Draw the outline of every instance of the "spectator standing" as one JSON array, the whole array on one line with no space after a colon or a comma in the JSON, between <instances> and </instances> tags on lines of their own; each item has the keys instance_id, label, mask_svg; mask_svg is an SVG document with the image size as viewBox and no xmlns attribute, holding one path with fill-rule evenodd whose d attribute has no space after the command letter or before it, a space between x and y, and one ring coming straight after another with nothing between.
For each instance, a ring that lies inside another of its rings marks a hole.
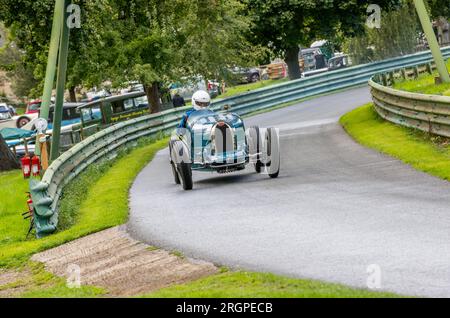
<instances>
[{"instance_id":1,"label":"spectator standing","mask_svg":"<svg viewBox=\"0 0 450 318\"><path fill-rule=\"evenodd\" d=\"M173 98L173 104L174 108L176 108L186 106L186 104L184 98L179 95L177 92Z\"/></svg>"}]
</instances>

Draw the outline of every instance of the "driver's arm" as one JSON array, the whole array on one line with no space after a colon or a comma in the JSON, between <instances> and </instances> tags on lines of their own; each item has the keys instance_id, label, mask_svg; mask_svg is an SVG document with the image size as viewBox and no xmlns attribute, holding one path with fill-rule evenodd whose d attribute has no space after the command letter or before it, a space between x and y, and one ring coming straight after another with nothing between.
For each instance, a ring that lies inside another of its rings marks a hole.
<instances>
[{"instance_id":1,"label":"driver's arm","mask_svg":"<svg viewBox=\"0 0 450 318\"><path fill-rule=\"evenodd\" d=\"M183 115L182 119L178 127L179 128L187 128L187 121L189 117L193 111L191 110L187 112L186 111L185 115Z\"/></svg>"}]
</instances>

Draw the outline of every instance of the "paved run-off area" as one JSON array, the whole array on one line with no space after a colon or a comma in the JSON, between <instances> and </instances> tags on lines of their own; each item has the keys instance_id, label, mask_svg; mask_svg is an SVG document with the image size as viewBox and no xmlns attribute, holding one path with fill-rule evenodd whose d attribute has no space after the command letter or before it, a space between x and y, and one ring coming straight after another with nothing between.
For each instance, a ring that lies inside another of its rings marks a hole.
<instances>
[{"instance_id":1,"label":"paved run-off area","mask_svg":"<svg viewBox=\"0 0 450 318\"><path fill-rule=\"evenodd\" d=\"M190 282L217 273L218 269L211 263L184 258L176 253L172 253L154 248L131 238L122 227L116 227L111 229L96 233L33 256L32 261L44 263L46 269L53 274L67 278L68 283L95 286L103 288L108 291L108 296L115 297L133 296L152 292L168 286Z\"/></svg>"},{"instance_id":2,"label":"paved run-off area","mask_svg":"<svg viewBox=\"0 0 450 318\"><path fill-rule=\"evenodd\" d=\"M450 296L450 184L414 170L398 161L358 145L344 131L338 123L339 117L348 111L370 101L368 88L360 88L307 101L294 106L255 116L246 120L247 125L273 126L281 129L282 159L282 171L279 179L273 180L248 170L238 174L224 176L194 172L194 192L184 192L172 182L167 150L160 152L149 166L140 174L131 190L130 199L131 213L128 228L132 236L153 245L172 250L178 250L189 257L205 260L227 266L341 283L358 287L367 287L368 267L374 264L381 269L381 287L386 290L409 295L432 296Z\"/></svg>"}]
</instances>

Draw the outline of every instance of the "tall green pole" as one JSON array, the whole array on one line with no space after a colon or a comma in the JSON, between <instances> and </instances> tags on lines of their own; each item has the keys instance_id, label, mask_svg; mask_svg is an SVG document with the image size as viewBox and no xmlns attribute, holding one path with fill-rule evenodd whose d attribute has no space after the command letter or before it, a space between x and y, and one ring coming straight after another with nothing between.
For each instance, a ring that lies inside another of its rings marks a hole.
<instances>
[{"instance_id":1,"label":"tall green pole","mask_svg":"<svg viewBox=\"0 0 450 318\"><path fill-rule=\"evenodd\" d=\"M55 0L52 28L51 37L49 47L49 51L44 84L44 88L42 97L42 101L40 109L40 113L39 117L48 120L49 118L49 108L50 108L52 92L54 84L56 69L59 45L61 33L61 23L62 15L64 12L64 0ZM36 141L35 153L40 156L40 148L39 135Z\"/></svg>"},{"instance_id":2,"label":"tall green pole","mask_svg":"<svg viewBox=\"0 0 450 318\"><path fill-rule=\"evenodd\" d=\"M450 76L448 71L434 31L432 27L432 24L423 0L413 0L421 23L425 34L431 51L442 81L442 82L446 83L450 83Z\"/></svg>"},{"instance_id":3,"label":"tall green pole","mask_svg":"<svg viewBox=\"0 0 450 318\"><path fill-rule=\"evenodd\" d=\"M69 38L70 30L67 24L67 19L68 15L66 9L69 4L70 0L63 0L64 4L63 9L63 13L60 21L61 25L61 37L58 61L58 68L56 90L56 99L54 111L52 140L51 147L51 153L50 160L52 161L58 158L60 154L60 142L61 124L63 113L63 109L65 88L67 69L67 64L69 45Z\"/></svg>"},{"instance_id":4,"label":"tall green pole","mask_svg":"<svg viewBox=\"0 0 450 318\"><path fill-rule=\"evenodd\" d=\"M55 76L59 45L61 34L61 21L63 17L65 9L64 6L64 0L55 0L55 5L51 37L49 51L43 94L42 99L42 104L40 110L40 117L48 121L49 111L49 107L51 103L51 99Z\"/></svg>"}]
</instances>

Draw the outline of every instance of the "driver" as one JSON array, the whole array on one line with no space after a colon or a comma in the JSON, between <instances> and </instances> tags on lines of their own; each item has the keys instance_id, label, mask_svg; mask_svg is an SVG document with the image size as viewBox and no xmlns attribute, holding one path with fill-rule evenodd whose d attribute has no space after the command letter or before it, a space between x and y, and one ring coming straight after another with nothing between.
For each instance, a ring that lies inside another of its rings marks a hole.
<instances>
[{"instance_id":1,"label":"driver","mask_svg":"<svg viewBox=\"0 0 450 318\"><path fill-rule=\"evenodd\" d=\"M183 117L178 127L179 128L186 128L187 122L189 117L194 113L198 111L209 109L209 107L211 103L211 97L206 91L200 90L196 92L195 92L192 98L192 101L193 109L190 110L186 112L186 113Z\"/></svg>"}]
</instances>

